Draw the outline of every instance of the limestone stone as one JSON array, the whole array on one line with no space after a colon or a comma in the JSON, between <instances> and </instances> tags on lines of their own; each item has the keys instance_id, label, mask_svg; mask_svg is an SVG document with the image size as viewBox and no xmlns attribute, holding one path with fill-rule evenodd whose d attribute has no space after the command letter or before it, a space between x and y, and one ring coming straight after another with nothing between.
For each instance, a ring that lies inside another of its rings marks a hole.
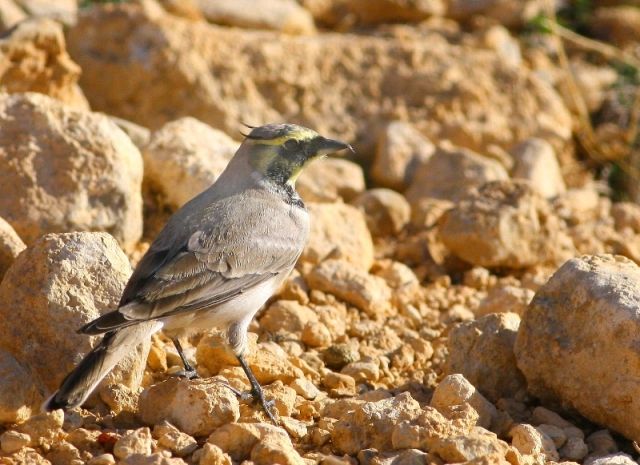
<instances>
[{"instance_id":1,"label":"limestone stone","mask_svg":"<svg viewBox=\"0 0 640 465\"><path fill-rule=\"evenodd\" d=\"M31 440L30 436L24 433L20 433L12 430L8 430L0 435L0 448L3 452L7 454L11 454L30 444Z\"/></svg>"},{"instance_id":2,"label":"limestone stone","mask_svg":"<svg viewBox=\"0 0 640 465\"><path fill-rule=\"evenodd\" d=\"M371 176L377 185L400 191L405 190L410 184L419 166L427 162L436 149L433 143L410 124L402 121L392 121L380 133L378 137L374 161L371 170Z\"/></svg>"},{"instance_id":3,"label":"limestone stone","mask_svg":"<svg viewBox=\"0 0 640 465\"><path fill-rule=\"evenodd\" d=\"M42 397L36 384L29 371L21 364L8 352L0 349L0 424L23 422L30 417L33 413L38 411L39 405L42 401Z\"/></svg>"},{"instance_id":4,"label":"limestone stone","mask_svg":"<svg viewBox=\"0 0 640 465\"><path fill-rule=\"evenodd\" d=\"M78 84L81 71L78 65L72 60L67 52L63 29L59 23L47 18L33 18L21 22L7 34L0 38L0 90L11 93L22 92L36 92L45 94L79 110L89 110L89 104Z\"/></svg>"},{"instance_id":5,"label":"limestone stone","mask_svg":"<svg viewBox=\"0 0 640 465\"><path fill-rule=\"evenodd\" d=\"M18 0L18 2L23 9L31 16L49 18L67 25L71 25L75 23L78 7L78 3L74 0Z\"/></svg>"},{"instance_id":6,"label":"limestone stone","mask_svg":"<svg viewBox=\"0 0 640 465\"><path fill-rule=\"evenodd\" d=\"M142 159L138 150L128 137L105 115L74 110L44 95L33 93L20 94L0 94L0 185L12 185L12 195L0 196L0 216L10 223L26 244L32 244L37 237L45 233L75 230L107 231L115 237L126 250L132 250L142 233L142 200L141 195Z\"/></svg>"},{"instance_id":7,"label":"limestone stone","mask_svg":"<svg viewBox=\"0 0 640 465\"><path fill-rule=\"evenodd\" d=\"M515 344L515 350L518 366L526 378L531 393L544 399L560 401L593 421L616 430L633 439L640 438L640 423L634 421L636 404L627 400L636 398L637 384L631 376L634 364L639 362L637 352L632 349L635 331L639 323L638 304L640 297L636 284L640 276L640 267L624 257L607 255L576 257L566 262L539 290L523 317Z\"/></svg>"},{"instance_id":8,"label":"limestone stone","mask_svg":"<svg viewBox=\"0 0 640 465\"><path fill-rule=\"evenodd\" d=\"M518 370L514 353L514 346L521 318L516 313L501 313L488 315L472 321L460 323L449 332L448 345L449 355L446 366L446 372L450 374L457 373L461 374L483 394L490 400L494 402L503 397L507 398L525 395L526 384L522 373Z\"/></svg>"},{"instance_id":9,"label":"limestone stone","mask_svg":"<svg viewBox=\"0 0 640 465\"><path fill-rule=\"evenodd\" d=\"M27 18L26 13L12 0L2 0L0 3L0 32L2 32L14 26L14 25Z\"/></svg>"},{"instance_id":10,"label":"limestone stone","mask_svg":"<svg viewBox=\"0 0 640 465\"><path fill-rule=\"evenodd\" d=\"M4 219L0 218L0 281L12 263L21 251L27 247L22 240L17 234L10 224L5 221Z\"/></svg>"},{"instance_id":11,"label":"limestone stone","mask_svg":"<svg viewBox=\"0 0 640 465\"><path fill-rule=\"evenodd\" d=\"M311 218L311 227L307 244L301 256L300 261L317 264L328 258L342 259L365 271L370 269L373 263L373 242L363 213L353 206L339 203L309 203L307 207Z\"/></svg>"},{"instance_id":12,"label":"limestone stone","mask_svg":"<svg viewBox=\"0 0 640 465\"><path fill-rule=\"evenodd\" d=\"M439 148L431 157L429 161L419 166L411 184L406 192L406 196L411 205L416 205L423 199L434 198L444 200L458 201L470 193L473 189L491 181L508 180L508 174L504 167L498 162L467 149L448 146Z\"/></svg>"},{"instance_id":13,"label":"limestone stone","mask_svg":"<svg viewBox=\"0 0 640 465\"><path fill-rule=\"evenodd\" d=\"M217 428L229 422L237 421L240 415L238 401L235 394L219 380L211 378L191 380L172 378L147 388L140 396L140 416L146 424L158 424L164 421L172 423L181 431L192 436L207 436Z\"/></svg>"},{"instance_id":14,"label":"limestone stone","mask_svg":"<svg viewBox=\"0 0 640 465\"><path fill-rule=\"evenodd\" d=\"M514 179L523 179L529 181L534 189L545 198L552 198L565 192L566 188L559 164L554 149L547 141L537 138L533 138L524 141L515 147L512 151L512 156L514 160L514 166L511 174Z\"/></svg>"},{"instance_id":15,"label":"limestone stone","mask_svg":"<svg viewBox=\"0 0 640 465\"><path fill-rule=\"evenodd\" d=\"M207 443L202 447L202 452L200 456L199 465L232 465L232 461L228 454L227 454L214 444Z\"/></svg>"},{"instance_id":16,"label":"limestone stone","mask_svg":"<svg viewBox=\"0 0 640 465\"><path fill-rule=\"evenodd\" d=\"M303 5L308 9L317 21L329 27L336 27L340 26L341 21L345 21L345 17L359 24L366 25L373 25L388 22L416 22L421 21L433 15L442 15L446 8L446 3L441 0L336 0L329 1L325 0L302 0Z\"/></svg>"},{"instance_id":17,"label":"limestone stone","mask_svg":"<svg viewBox=\"0 0 640 465\"><path fill-rule=\"evenodd\" d=\"M236 0L232 2L221 2L214 0L196 0L205 18L212 23L231 26L254 29L266 29L279 31L292 34L311 34L315 32L314 22L310 13L299 5L295 0Z\"/></svg>"},{"instance_id":18,"label":"limestone stone","mask_svg":"<svg viewBox=\"0 0 640 465\"><path fill-rule=\"evenodd\" d=\"M222 172L240 144L223 133L191 117L184 117L166 124L151 135L149 142L142 152L145 166L144 179L156 186L172 208L180 207L212 184Z\"/></svg>"},{"instance_id":19,"label":"limestone stone","mask_svg":"<svg viewBox=\"0 0 640 465\"><path fill-rule=\"evenodd\" d=\"M368 228L374 237L383 237L397 235L409 222L411 214L411 208L404 196L392 190L383 188L377 188L365 191L352 201L353 205L363 210L366 220Z\"/></svg>"},{"instance_id":20,"label":"limestone stone","mask_svg":"<svg viewBox=\"0 0 640 465\"><path fill-rule=\"evenodd\" d=\"M525 182L490 182L479 188L477 192L444 214L439 225L440 236L447 248L460 258L477 266L492 267L525 268L539 263L554 262L566 256L573 250L573 245L558 219L551 211L549 204Z\"/></svg>"},{"instance_id":21,"label":"limestone stone","mask_svg":"<svg viewBox=\"0 0 640 465\"><path fill-rule=\"evenodd\" d=\"M545 460L559 461L559 455L555 446L551 438L539 429L527 424L520 424L513 427L508 433L512 438L512 445L523 454L541 457Z\"/></svg>"},{"instance_id":22,"label":"limestone stone","mask_svg":"<svg viewBox=\"0 0 640 465\"><path fill-rule=\"evenodd\" d=\"M496 286L490 289L486 297L481 300L477 309L474 313L479 317L493 313L504 313L511 312L522 316L535 293L530 289L508 285L503 286Z\"/></svg>"},{"instance_id":23,"label":"limestone stone","mask_svg":"<svg viewBox=\"0 0 640 465\"><path fill-rule=\"evenodd\" d=\"M133 454L141 454L150 455L152 451L152 437L149 427L145 427L130 431L123 435L114 445L113 452L114 456L120 459L123 459Z\"/></svg>"},{"instance_id":24,"label":"limestone stone","mask_svg":"<svg viewBox=\"0 0 640 465\"><path fill-rule=\"evenodd\" d=\"M80 233L48 234L40 238L17 258L0 285L0 318L3 322L3 336L0 340L0 347L14 355L32 374L36 383L51 392L57 389L64 377L102 337L77 334L77 329L104 313L116 308L131 271L128 260L114 239L108 233L78 232ZM103 384L120 383L131 389L137 388L141 381L150 341L142 341L137 349L123 359L105 380Z\"/></svg>"},{"instance_id":25,"label":"limestone stone","mask_svg":"<svg viewBox=\"0 0 640 465\"><path fill-rule=\"evenodd\" d=\"M364 272L347 262L342 260L326 260L311 271L306 278L310 288L330 293L359 308L375 319L381 317L391 312L391 291L384 279Z\"/></svg>"},{"instance_id":26,"label":"limestone stone","mask_svg":"<svg viewBox=\"0 0 640 465\"><path fill-rule=\"evenodd\" d=\"M42 447L47 448L59 441L63 438L65 434L62 428L64 421L64 414L62 410L57 410L51 412L38 414L30 417L29 419L15 427L15 431L29 436L31 440L29 446L32 447Z\"/></svg>"},{"instance_id":27,"label":"limestone stone","mask_svg":"<svg viewBox=\"0 0 640 465\"><path fill-rule=\"evenodd\" d=\"M365 182L363 170L358 164L348 160L336 158L329 158L308 164L296 182L296 189L305 202L334 202L341 199L347 202L351 200L357 195L365 190Z\"/></svg>"},{"instance_id":28,"label":"limestone stone","mask_svg":"<svg viewBox=\"0 0 640 465\"><path fill-rule=\"evenodd\" d=\"M179 457L187 456L196 450L198 446L197 441L192 437L187 434L182 432L168 422L165 422L154 426L152 435L157 441L158 445L171 451L175 455Z\"/></svg>"},{"instance_id":29,"label":"limestone stone","mask_svg":"<svg viewBox=\"0 0 640 465\"><path fill-rule=\"evenodd\" d=\"M487 428L489 428L497 413L495 406L490 402L461 374L450 374L441 381L436 388L433 394L430 405L439 410L445 417L450 408L460 405L466 402L478 413L478 425Z\"/></svg>"},{"instance_id":30,"label":"limestone stone","mask_svg":"<svg viewBox=\"0 0 640 465\"><path fill-rule=\"evenodd\" d=\"M590 18L589 25L590 30L597 38L611 42L618 46L623 47L629 46L640 41L640 12L634 7L630 5L617 5L612 6L597 8L594 13Z\"/></svg>"},{"instance_id":31,"label":"limestone stone","mask_svg":"<svg viewBox=\"0 0 640 465\"><path fill-rule=\"evenodd\" d=\"M241 462L248 459L252 456L253 449L268 436L272 438L270 442L278 442L281 446L290 440L285 430L279 427L265 423L229 423L215 430L209 437L207 442L218 447L225 452L236 462ZM273 441L273 436L280 436L281 440L277 441ZM267 456L270 447L264 452Z\"/></svg>"}]
</instances>

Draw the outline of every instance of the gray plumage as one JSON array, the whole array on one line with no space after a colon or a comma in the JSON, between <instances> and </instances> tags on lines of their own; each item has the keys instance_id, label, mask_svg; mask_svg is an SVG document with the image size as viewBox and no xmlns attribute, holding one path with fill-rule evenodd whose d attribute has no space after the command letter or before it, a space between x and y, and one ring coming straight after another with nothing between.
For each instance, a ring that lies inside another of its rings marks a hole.
<instances>
[{"instance_id":1,"label":"gray plumage","mask_svg":"<svg viewBox=\"0 0 640 465\"><path fill-rule=\"evenodd\" d=\"M309 228L309 219L306 209L292 186L298 172L309 159L348 145L322 138L311 130L293 125L268 125L253 130L215 183L176 212L164 227L138 265L124 291L118 308L81 327L80 332L88 334L105 334L102 342L92 350L43 406L45 410L74 407L82 404L101 379L142 340L160 329L174 339L191 332L216 327L226 329L229 343L245 368L242 356L246 348L246 332L251 319L268 298L275 292L294 266L305 245ZM286 149L279 144L261 145L261 141L282 139L288 135L298 139ZM256 389L250 370L246 373ZM309 151L313 142L314 154L303 151ZM297 152L292 152L292 145L297 145Z\"/></svg>"}]
</instances>

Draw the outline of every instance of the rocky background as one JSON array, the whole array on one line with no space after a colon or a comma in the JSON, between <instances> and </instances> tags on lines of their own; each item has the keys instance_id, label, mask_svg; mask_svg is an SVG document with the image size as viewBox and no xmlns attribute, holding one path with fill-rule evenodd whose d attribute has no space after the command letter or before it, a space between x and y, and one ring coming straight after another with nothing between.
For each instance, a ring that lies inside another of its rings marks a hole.
<instances>
[{"instance_id":1,"label":"rocky background","mask_svg":"<svg viewBox=\"0 0 640 465\"><path fill-rule=\"evenodd\" d=\"M544 1L540 0L150 0L111 2L61 0L0 0L0 464L380 465L405 465L453 463L531 465L548 464L633 465L640 434L640 207L637 124L640 119L640 7L611 0ZM190 381L171 376L183 367L171 343L159 334L118 365L81 410L39 414L39 406L96 340L74 330L115 306L132 269L170 213L215 180L238 146L243 122L253 125L292 121L353 143L358 153L350 159L332 158L313 164L297 183L312 215L312 236L295 272L252 324L250 365L278 409L280 426L269 424L260 408L238 399L220 381L248 390L246 378L216 332L182 342L202 378Z\"/></svg>"}]
</instances>

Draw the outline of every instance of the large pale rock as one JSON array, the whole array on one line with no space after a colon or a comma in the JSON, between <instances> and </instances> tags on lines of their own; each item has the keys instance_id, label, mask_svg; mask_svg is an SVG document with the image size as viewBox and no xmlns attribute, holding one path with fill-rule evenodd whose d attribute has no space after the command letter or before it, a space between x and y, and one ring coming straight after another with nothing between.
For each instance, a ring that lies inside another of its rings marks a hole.
<instances>
[{"instance_id":1,"label":"large pale rock","mask_svg":"<svg viewBox=\"0 0 640 465\"><path fill-rule=\"evenodd\" d=\"M89 105L78 84L81 71L79 67L70 57L67 52L62 26L54 21L46 18L34 18L20 23L11 32L0 39L0 89L10 93L19 92L38 92L57 99L70 106L82 110L89 110Z\"/></svg>"},{"instance_id":2,"label":"large pale rock","mask_svg":"<svg viewBox=\"0 0 640 465\"><path fill-rule=\"evenodd\" d=\"M62 232L72 230L100 230L110 232L127 251L132 249L142 234L142 201L141 197L142 161L139 151L127 136L104 115L73 110L46 96L34 93L0 95L0 186L11 186L10 195L0 196L0 215L11 224L22 239L29 245L39 236L48 232Z\"/></svg>"},{"instance_id":3,"label":"large pale rock","mask_svg":"<svg viewBox=\"0 0 640 465\"><path fill-rule=\"evenodd\" d=\"M373 242L363 213L353 206L339 203L311 203L307 205L311 219L311 226L307 244L301 256L301 261L316 264L326 259L331 258L344 260L365 271L369 270L373 263Z\"/></svg>"},{"instance_id":4,"label":"large pale rock","mask_svg":"<svg viewBox=\"0 0 640 465\"><path fill-rule=\"evenodd\" d=\"M353 200L351 204L363 210L366 219L367 225L373 236L378 237L392 236L399 233L409 222L411 215L411 208L404 196L390 189L381 188L367 190Z\"/></svg>"},{"instance_id":5,"label":"large pale rock","mask_svg":"<svg viewBox=\"0 0 640 465\"><path fill-rule=\"evenodd\" d=\"M419 165L425 163L435 151L435 146L411 124L401 121L395 121L388 124L380 133L378 137L375 156L371 171L372 178L378 185L401 191L409 186Z\"/></svg>"},{"instance_id":6,"label":"large pale rock","mask_svg":"<svg viewBox=\"0 0 640 465\"><path fill-rule=\"evenodd\" d=\"M23 366L8 352L0 349L0 424L7 423L15 423L22 422L29 418L33 412L37 412L39 405L42 401L42 397L29 371Z\"/></svg>"},{"instance_id":7,"label":"large pale rock","mask_svg":"<svg viewBox=\"0 0 640 465\"><path fill-rule=\"evenodd\" d=\"M269 29L294 34L310 34L315 32L314 22L310 13L299 5L295 0L235 0L231 2L212 0L196 0L206 19L211 22L223 25L254 29Z\"/></svg>"},{"instance_id":8,"label":"large pale rock","mask_svg":"<svg viewBox=\"0 0 640 465\"><path fill-rule=\"evenodd\" d=\"M460 373L491 401L495 402L503 397L509 398L524 394L526 386L522 373L518 370L513 349L521 317L514 313L489 314L479 319L459 324L449 333L448 344L449 355L447 359L446 372L449 374Z\"/></svg>"},{"instance_id":9,"label":"large pale rock","mask_svg":"<svg viewBox=\"0 0 640 465\"><path fill-rule=\"evenodd\" d=\"M566 146L571 136L571 119L560 97L546 84L525 68L508 65L491 50L482 50L470 45L450 44L439 33L411 29L400 37L388 36L325 34L309 37L283 36L279 33L222 28L146 11L138 6L125 4L84 10L68 35L70 54L83 69L81 84L93 108L154 128L178 117L190 115L230 134L237 134L239 122L296 121L326 134L373 149L376 133L370 129L386 122L390 113L406 121L418 121L417 128L431 140L450 139L456 146L463 146L481 152L493 144L506 150L518 141L531 137L542 137L558 148Z\"/></svg>"},{"instance_id":10,"label":"large pale rock","mask_svg":"<svg viewBox=\"0 0 640 465\"><path fill-rule=\"evenodd\" d=\"M461 0L449 0L447 4L447 15L459 21L468 21L479 15L487 17L497 21L506 26L511 27L521 26L541 12L541 4L535 0L526 0L515 2L508 0L479 0L475 1Z\"/></svg>"},{"instance_id":11,"label":"large pale rock","mask_svg":"<svg viewBox=\"0 0 640 465\"><path fill-rule=\"evenodd\" d=\"M222 172L240 144L223 133L191 117L185 117L169 123L151 135L150 141L143 151L145 179L154 184L164 196L171 206L178 208L210 186Z\"/></svg>"},{"instance_id":12,"label":"large pale rock","mask_svg":"<svg viewBox=\"0 0 640 465\"><path fill-rule=\"evenodd\" d=\"M334 202L340 199L348 201L366 189L363 170L359 165L348 160L333 158L329 158L311 164L305 168L296 183L296 189L305 202Z\"/></svg>"},{"instance_id":13,"label":"large pale rock","mask_svg":"<svg viewBox=\"0 0 640 465\"><path fill-rule=\"evenodd\" d=\"M541 139L534 138L527 140L516 146L512 152L512 156L515 163L512 172L513 179L523 179L531 182L533 188L539 192L544 198L551 198L563 193L566 189L558 161L553 148L549 143Z\"/></svg>"},{"instance_id":14,"label":"large pale rock","mask_svg":"<svg viewBox=\"0 0 640 465\"><path fill-rule=\"evenodd\" d=\"M575 409L590 420L618 431L633 440L640 440L640 403L636 400L640 394L640 386L634 369L640 362L640 356L636 348L637 335L640 328L640 291L637 284L640 280L640 268L628 259L619 256L601 255L573 258L564 264L537 293L522 320L516 341L515 350L518 366L526 377L531 393L546 400L555 400Z\"/></svg>"},{"instance_id":15,"label":"large pale rock","mask_svg":"<svg viewBox=\"0 0 640 465\"><path fill-rule=\"evenodd\" d=\"M438 149L427 163L421 164L413 177L413 181L406 192L407 199L412 205L417 205L421 199L430 198L458 201L474 189L490 181L507 180L509 177L507 172L501 164L495 160L484 157L467 149L448 147Z\"/></svg>"},{"instance_id":16,"label":"large pale rock","mask_svg":"<svg viewBox=\"0 0 640 465\"><path fill-rule=\"evenodd\" d=\"M484 185L467 199L462 201L443 215L439 224L439 234L446 247L461 259L478 266L491 267L525 268L540 263L556 260L572 250L572 243L561 227L559 219L552 214L549 204L525 182L493 182Z\"/></svg>"},{"instance_id":17,"label":"large pale rock","mask_svg":"<svg viewBox=\"0 0 640 465\"><path fill-rule=\"evenodd\" d=\"M21 251L27 247L22 240L17 234L10 224L5 221L4 219L0 218L0 281L12 263Z\"/></svg>"},{"instance_id":18,"label":"large pale rock","mask_svg":"<svg viewBox=\"0 0 640 465\"><path fill-rule=\"evenodd\" d=\"M367 402L343 414L335 425L331 434L334 447L342 454L356 454L361 450L371 447L381 450L387 450L392 448L392 431L397 424L403 421L410 421L416 419L422 413L418 402L412 398L409 393L403 393L394 398L385 399L375 402Z\"/></svg>"},{"instance_id":19,"label":"large pale rock","mask_svg":"<svg viewBox=\"0 0 640 465\"><path fill-rule=\"evenodd\" d=\"M0 0L0 32L2 32L14 26L14 25L27 18L26 13L12 0Z\"/></svg>"},{"instance_id":20,"label":"large pale rock","mask_svg":"<svg viewBox=\"0 0 640 465\"><path fill-rule=\"evenodd\" d=\"M47 390L54 391L66 375L101 337L77 334L77 329L102 314L116 308L131 271L128 259L111 236L105 233L68 233L45 235L24 251L15 261L0 284L0 315L1 327L0 348L11 353L30 370L37 382ZM150 343L145 341L132 353L124 359L104 383L120 382L133 389L139 385Z\"/></svg>"},{"instance_id":21,"label":"large pale rock","mask_svg":"<svg viewBox=\"0 0 640 465\"><path fill-rule=\"evenodd\" d=\"M207 379L187 380L174 377L147 389L140 395L140 417L146 424L157 424L167 420L183 432L193 436L206 436L210 434L217 428L227 423L237 421L239 417L239 404L235 394L218 379Z\"/></svg>"},{"instance_id":22,"label":"large pale rock","mask_svg":"<svg viewBox=\"0 0 640 465\"><path fill-rule=\"evenodd\" d=\"M208 443L216 446L230 455L235 462L239 463L250 458L256 459L252 451L261 443L265 442L267 438L272 438L268 441L282 444L291 444L289 436L284 429L265 423L229 423L215 430L208 438ZM274 436L280 437L280 440L274 440ZM259 454L261 460L265 451Z\"/></svg>"},{"instance_id":23,"label":"large pale rock","mask_svg":"<svg viewBox=\"0 0 640 465\"><path fill-rule=\"evenodd\" d=\"M373 318L382 318L390 313L392 292L384 279L367 273L342 260L327 260L314 268L305 278L311 288L330 293L359 308Z\"/></svg>"},{"instance_id":24,"label":"large pale rock","mask_svg":"<svg viewBox=\"0 0 640 465\"><path fill-rule=\"evenodd\" d=\"M456 407L465 404L469 404L477 413L477 424L488 429L497 414L496 408L476 388L461 374L449 374L438 385L433 394L430 405L440 411L443 415L447 416Z\"/></svg>"},{"instance_id":25,"label":"large pale rock","mask_svg":"<svg viewBox=\"0 0 640 465\"><path fill-rule=\"evenodd\" d=\"M433 15L442 15L446 8L446 3L442 0L302 0L302 4L308 9L317 21L330 27L336 27L347 18L347 21L355 21L360 24L375 24L387 22L416 22L421 21Z\"/></svg>"}]
</instances>

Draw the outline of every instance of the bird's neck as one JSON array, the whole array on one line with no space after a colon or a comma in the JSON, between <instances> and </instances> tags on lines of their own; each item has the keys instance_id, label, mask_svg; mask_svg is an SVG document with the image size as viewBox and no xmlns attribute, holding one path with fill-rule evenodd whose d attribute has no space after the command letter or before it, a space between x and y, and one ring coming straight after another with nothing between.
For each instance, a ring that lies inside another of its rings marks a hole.
<instances>
[{"instance_id":1,"label":"bird's neck","mask_svg":"<svg viewBox=\"0 0 640 465\"><path fill-rule=\"evenodd\" d=\"M305 205L301 198L295 189L294 183L286 182L280 182L262 174L257 171L252 171L251 176L259 188L264 189L280 197L289 205L290 205L305 209Z\"/></svg>"}]
</instances>

